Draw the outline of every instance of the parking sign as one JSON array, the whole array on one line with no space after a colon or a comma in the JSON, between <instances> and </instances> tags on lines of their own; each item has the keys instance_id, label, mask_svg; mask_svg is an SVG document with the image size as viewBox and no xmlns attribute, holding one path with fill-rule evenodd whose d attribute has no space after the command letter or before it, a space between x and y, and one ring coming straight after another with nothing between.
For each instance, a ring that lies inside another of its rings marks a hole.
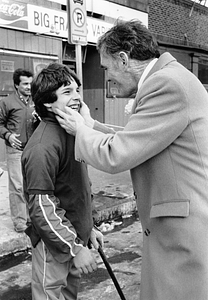
<instances>
[{"instance_id":1,"label":"parking sign","mask_svg":"<svg viewBox=\"0 0 208 300\"><path fill-rule=\"evenodd\" d=\"M68 42L72 44L76 44L85 45L87 44L87 25L86 0L67 0L67 4L68 24Z\"/></svg>"}]
</instances>

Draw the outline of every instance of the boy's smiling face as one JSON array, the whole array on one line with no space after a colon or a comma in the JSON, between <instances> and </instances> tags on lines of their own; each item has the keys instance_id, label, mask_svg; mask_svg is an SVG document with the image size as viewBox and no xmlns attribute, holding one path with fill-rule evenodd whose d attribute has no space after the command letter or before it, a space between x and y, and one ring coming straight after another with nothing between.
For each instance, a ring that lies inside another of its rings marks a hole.
<instances>
[{"instance_id":1,"label":"boy's smiling face","mask_svg":"<svg viewBox=\"0 0 208 300\"><path fill-rule=\"evenodd\" d=\"M76 81L71 78L71 80L70 78L71 84L65 86L63 85L56 91L57 99L54 103L50 103L50 108L52 109L57 108L63 111L65 111L65 107L67 106L77 111L79 111L80 107L80 102L81 96L80 98L79 88L76 82ZM49 104L47 104L48 109L49 108Z\"/></svg>"}]
</instances>

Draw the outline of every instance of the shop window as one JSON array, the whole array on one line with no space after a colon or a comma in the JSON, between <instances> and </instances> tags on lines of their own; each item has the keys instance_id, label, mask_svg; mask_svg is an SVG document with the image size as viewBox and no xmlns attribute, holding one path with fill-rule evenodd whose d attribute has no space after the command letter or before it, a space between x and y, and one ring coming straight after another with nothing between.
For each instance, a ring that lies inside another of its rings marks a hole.
<instances>
[{"instance_id":1,"label":"shop window","mask_svg":"<svg viewBox=\"0 0 208 300\"><path fill-rule=\"evenodd\" d=\"M13 73L16 68L22 66L24 66L24 62L22 58L20 57L11 56L3 55L0 60L0 98L2 98L9 95L10 94L14 91L13 80Z\"/></svg>"},{"instance_id":2,"label":"shop window","mask_svg":"<svg viewBox=\"0 0 208 300\"><path fill-rule=\"evenodd\" d=\"M21 68L29 70L35 74L39 72L42 68L46 67L49 63L56 61L56 59L52 59L36 58L28 57L17 55L1 55L0 58L0 99L7 96L13 92L14 91L13 78L13 73L17 68Z\"/></svg>"},{"instance_id":3,"label":"shop window","mask_svg":"<svg viewBox=\"0 0 208 300\"><path fill-rule=\"evenodd\" d=\"M66 61L75 61L76 59L75 46L73 45L68 44L64 43L63 52L63 60Z\"/></svg>"},{"instance_id":4,"label":"shop window","mask_svg":"<svg viewBox=\"0 0 208 300\"><path fill-rule=\"evenodd\" d=\"M35 74L39 73L42 69L48 66L48 64L52 63L54 61L52 60L37 59L33 59L33 73Z\"/></svg>"},{"instance_id":5,"label":"shop window","mask_svg":"<svg viewBox=\"0 0 208 300\"><path fill-rule=\"evenodd\" d=\"M116 97L119 98L120 94L120 93L117 82L112 80L108 80L106 83L107 85L106 97L108 98L112 98Z\"/></svg>"},{"instance_id":6,"label":"shop window","mask_svg":"<svg viewBox=\"0 0 208 300\"><path fill-rule=\"evenodd\" d=\"M65 43L63 45L63 61L76 61L76 53L75 46L76 45ZM85 63L87 51L87 47L86 46L82 46L82 63Z\"/></svg>"},{"instance_id":7,"label":"shop window","mask_svg":"<svg viewBox=\"0 0 208 300\"><path fill-rule=\"evenodd\" d=\"M201 84L207 85L208 83L208 59L203 59L199 58L198 69L198 76L199 80L203 83Z\"/></svg>"}]
</instances>

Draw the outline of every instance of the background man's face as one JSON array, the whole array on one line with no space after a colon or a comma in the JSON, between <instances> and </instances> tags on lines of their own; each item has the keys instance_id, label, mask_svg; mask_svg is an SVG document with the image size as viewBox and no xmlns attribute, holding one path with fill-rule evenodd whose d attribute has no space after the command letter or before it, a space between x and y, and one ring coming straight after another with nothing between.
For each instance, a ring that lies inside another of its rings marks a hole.
<instances>
[{"instance_id":1,"label":"background man's face","mask_svg":"<svg viewBox=\"0 0 208 300\"><path fill-rule=\"evenodd\" d=\"M32 77L20 76L20 81L19 85L17 85L15 86L19 94L22 94L20 95L27 97L25 96L30 96L31 94L31 84L33 79Z\"/></svg>"}]
</instances>

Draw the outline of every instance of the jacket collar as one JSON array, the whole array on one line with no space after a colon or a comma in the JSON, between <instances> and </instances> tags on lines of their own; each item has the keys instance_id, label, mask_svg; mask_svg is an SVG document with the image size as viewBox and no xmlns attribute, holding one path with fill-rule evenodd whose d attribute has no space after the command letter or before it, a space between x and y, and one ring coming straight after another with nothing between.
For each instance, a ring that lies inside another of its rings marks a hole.
<instances>
[{"instance_id":1,"label":"jacket collar","mask_svg":"<svg viewBox=\"0 0 208 300\"><path fill-rule=\"evenodd\" d=\"M166 65L173 61L177 61L176 60L170 53L166 52L164 53L160 56L158 60L148 74L145 79L145 80L152 75L152 74L161 69Z\"/></svg>"},{"instance_id":2,"label":"jacket collar","mask_svg":"<svg viewBox=\"0 0 208 300\"><path fill-rule=\"evenodd\" d=\"M46 122L51 122L56 124L59 125L59 123L55 116L55 113L48 111L47 114L47 116L43 117L42 120Z\"/></svg>"},{"instance_id":3,"label":"jacket collar","mask_svg":"<svg viewBox=\"0 0 208 300\"><path fill-rule=\"evenodd\" d=\"M147 75L144 80L144 82L154 73L160 70L161 69L166 65L173 61L177 61L176 60L170 53L166 52L162 54L152 68ZM139 100L139 91L136 95L135 99L132 106L132 111L131 109L132 115L135 111L135 109Z\"/></svg>"}]
</instances>

